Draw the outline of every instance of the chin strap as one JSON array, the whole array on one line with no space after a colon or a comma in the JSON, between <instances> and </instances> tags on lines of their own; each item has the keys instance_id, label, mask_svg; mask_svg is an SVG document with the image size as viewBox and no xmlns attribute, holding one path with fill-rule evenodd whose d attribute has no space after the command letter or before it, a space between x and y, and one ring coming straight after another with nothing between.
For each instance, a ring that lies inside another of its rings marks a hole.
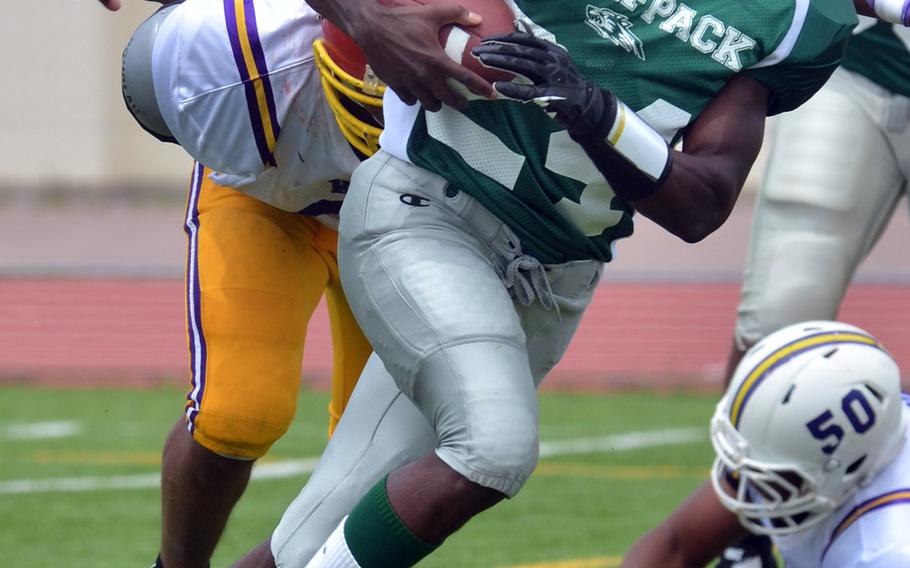
<instances>
[{"instance_id":1,"label":"chin strap","mask_svg":"<svg viewBox=\"0 0 910 568\"><path fill-rule=\"evenodd\" d=\"M906 26L910 26L910 0L866 0L867 4L871 7L876 15L881 19L885 21Z\"/></svg>"}]
</instances>

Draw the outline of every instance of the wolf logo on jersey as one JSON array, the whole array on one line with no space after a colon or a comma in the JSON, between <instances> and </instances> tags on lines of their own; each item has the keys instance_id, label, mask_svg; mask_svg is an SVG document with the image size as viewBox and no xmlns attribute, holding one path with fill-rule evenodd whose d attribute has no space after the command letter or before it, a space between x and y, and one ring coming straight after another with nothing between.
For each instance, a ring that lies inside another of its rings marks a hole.
<instances>
[{"instance_id":1,"label":"wolf logo on jersey","mask_svg":"<svg viewBox=\"0 0 910 568\"><path fill-rule=\"evenodd\" d=\"M630 29L634 26L627 16L615 12L606 8L600 8L589 4L587 8L586 23L598 33L602 38L610 40L614 45L634 54L641 60L645 60L644 48L642 42Z\"/></svg>"}]
</instances>

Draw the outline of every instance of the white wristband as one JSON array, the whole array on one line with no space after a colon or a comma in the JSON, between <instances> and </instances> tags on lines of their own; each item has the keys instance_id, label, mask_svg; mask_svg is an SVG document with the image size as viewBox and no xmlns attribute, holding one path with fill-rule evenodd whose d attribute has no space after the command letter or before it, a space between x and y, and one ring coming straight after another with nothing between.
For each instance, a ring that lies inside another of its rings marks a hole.
<instances>
[{"instance_id":1,"label":"white wristband","mask_svg":"<svg viewBox=\"0 0 910 568\"><path fill-rule=\"evenodd\" d=\"M910 26L910 0L867 0L868 3L879 18L885 21L906 26Z\"/></svg>"},{"instance_id":2,"label":"white wristband","mask_svg":"<svg viewBox=\"0 0 910 568\"><path fill-rule=\"evenodd\" d=\"M614 123L607 137L606 141L621 155L649 177L654 180L659 180L667 167L670 149L665 140L630 108L619 100Z\"/></svg>"}]
</instances>

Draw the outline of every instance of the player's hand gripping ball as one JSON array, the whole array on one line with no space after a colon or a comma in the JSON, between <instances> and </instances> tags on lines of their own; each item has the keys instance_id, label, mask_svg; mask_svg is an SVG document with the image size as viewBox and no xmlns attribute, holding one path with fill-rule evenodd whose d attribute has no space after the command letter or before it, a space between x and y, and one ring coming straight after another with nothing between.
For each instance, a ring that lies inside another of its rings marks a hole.
<instances>
[{"instance_id":1,"label":"player's hand gripping ball","mask_svg":"<svg viewBox=\"0 0 910 568\"><path fill-rule=\"evenodd\" d=\"M475 26L460 26L451 24L440 27L439 36L440 44L451 59L491 82L500 81L510 81L514 75L502 70L484 66L472 52L474 48L480 46L485 37L509 33L515 31L515 16L509 6L502 0L380 0L383 4L402 6L417 4L426 6L456 3L469 11L481 16L482 22Z\"/></svg>"}]
</instances>

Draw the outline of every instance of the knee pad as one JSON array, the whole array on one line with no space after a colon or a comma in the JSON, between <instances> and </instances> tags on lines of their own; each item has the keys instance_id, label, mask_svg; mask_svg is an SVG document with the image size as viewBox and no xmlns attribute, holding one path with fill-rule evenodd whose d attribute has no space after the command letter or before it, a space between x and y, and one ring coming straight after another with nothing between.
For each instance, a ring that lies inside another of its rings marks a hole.
<instances>
[{"instance_id":1,"label":"knee pad","mask_svg":"<svg viewBox=\"0 0 910 568\"><path fill-rule=\"evenodd\" d=\"M198 408L198 413L188 408L188 420L190 412L195 412L188 426L195 440L204 447L222 456L240 459L257 459L263 456L270 448L289 428L296 409L296 390L284 393L277 382L259 390L253 388L227 392L207 392ZM264 386L265 382L257 382L258 387Z\"/></svg>"},{"instance_id":2,"label":"knee pad","mask_svg":"<svg viewBox=\"0 0 910 568\"><path fill-rule=\"evenodd\" d=\"M515 495L536 467L539 450L537 394L529 366L527 352L518 346L490 341L479 341L445 348L427 359L419 372L414 386L413 401L435 427L438 439L437 455L453 469L473 482L500 491L510 497Z\"/></svg>"},{"instance_id":3,"label":"knee pad","mask_svg":"<svg viewBox=\"0 0 910 568\"><path fill-rule=\"evenodd\" d=\"M463 447L454 446L443 443L437 448L436 454L454 469L475 483L500 491L510 498L516 495L536 468L539 456L539 439L536 421L530 419L511 421L507 418L489 421L489 426L496 431L494 435L475 433ZM466 456L464 462L453 464L452 456Z\"/></svg>"},{"instance_id":4,"label":"knee pad","mask_svg":"<svg viewBox=\"0 0 910 568\"><path fill-rule=\"evenodd\" d=\"M835 318L852 273L850 259L838 251L837 246L830 243L819 242L829 238L825 235L807 235L804 239L795 234L770 251L769 258L762 262L750 262L751 273L747 275L739 307L735 331L736 348L744 351L769 334L788 325L807 320L829 320Z\"/></svg>"}]
</instances>

